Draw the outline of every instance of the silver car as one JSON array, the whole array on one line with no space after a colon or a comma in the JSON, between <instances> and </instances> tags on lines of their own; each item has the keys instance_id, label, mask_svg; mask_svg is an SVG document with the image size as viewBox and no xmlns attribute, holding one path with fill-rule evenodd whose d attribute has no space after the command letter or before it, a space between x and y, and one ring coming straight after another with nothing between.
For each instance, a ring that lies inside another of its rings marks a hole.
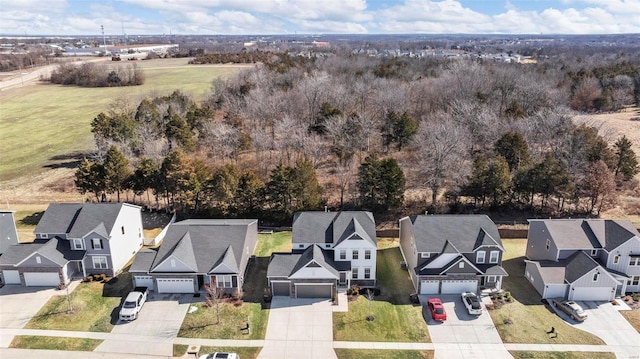
<instances>
[{"instance_id":1,"label":"silver car","mask_svg":"<svg viewBox=\"0 0 640 359\"><path fill-rule=\"evenodd\" d=\"M584 321L588 316L581 306L574 301L566 300L563 298L556 298L552 300L553 306L561 310L570 316L573 320L580 321Z\"/></svg>"}]
</instances>

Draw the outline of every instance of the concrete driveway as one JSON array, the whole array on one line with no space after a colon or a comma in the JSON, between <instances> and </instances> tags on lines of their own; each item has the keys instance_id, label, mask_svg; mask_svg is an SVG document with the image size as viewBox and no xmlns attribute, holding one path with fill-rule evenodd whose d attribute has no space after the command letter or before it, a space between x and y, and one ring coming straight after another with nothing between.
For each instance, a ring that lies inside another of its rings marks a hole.
<instances>
[{"instance_id":1,"label":"concrete driveway","mask_svg":"<svg viewBox=\"0 0 640 359\"><path fill-rule=\"evenodd\" d=\"M0 290L0 328L13 328L11 329L23 328L26 324L47 302L53 295L66 295L66 291L60 291L53 288L39 287L26 287L19 285L5 285ZM2 337L0 340L0 347L7 348L14 337ZM75 281L70 283L69 290L71 293L77 286L79 282Z\"/></svg>"},{"instance_id":2,"label":"concrete driveway","mask_svg":"<svg viewBox=\"0 0 640 359\"><path fill-rule=\"evenodd\" d=\"M436 358L513 358L506 350L491 318L483 306L484 311L482 315L478 316L469 315L459 295L420 295L420 300L423 305L423 315L426 320L432 342L434 346ZM443 323L434 321L426 305L428 298L437 297L441 299L447 314L447 320ZM481 346L473 344L486 344Z\"/></svg>"},{"instance_id":3,"label":"concrete driveway","mask_svg":"<svg viewBox=\"0 0 640 359\"><path fill-rule=\"evenodd\" d=\"M326 299L299 298L299 299L277 296L272 299L264 346L258 357L262 359L287 358L312 359L312 358L325 359L337 358L333 348L332 315L333 310L332 303Z\"/></svg>"},{"instance_id":4,"label":"concrete driveway","mask_svg":"<svg viewBox=\"0 0 640 359\"><path fill-rule=\"evenodd\" d=\"M554 308L558 314L567 321L567 323L579 329L584 330L600 337L605 343L613 348L618 358L637 358L640 351L640 335L619 312L617 306L613 306L610 302L578 301L578 302L588 314L588 318L583 322L576 322L570 319L565 313L561 312Z\"/></svg>"},{"instance_id":5,"label":"concrete driveway","mask_svg":"<svg viewBox=\"0 0 640 359\"><path fill-rule=\"evenodd\" d=\"M192 294L157 294L152 292L148 300L144 305L137 319L131 322L119 321L111 332L113 339L107 339L95 349L100 352L158 355L164 355L171 356L173 352L173 341L177 336L179 329L191 303L194 299Z\"/></svg>"}]
</instances>

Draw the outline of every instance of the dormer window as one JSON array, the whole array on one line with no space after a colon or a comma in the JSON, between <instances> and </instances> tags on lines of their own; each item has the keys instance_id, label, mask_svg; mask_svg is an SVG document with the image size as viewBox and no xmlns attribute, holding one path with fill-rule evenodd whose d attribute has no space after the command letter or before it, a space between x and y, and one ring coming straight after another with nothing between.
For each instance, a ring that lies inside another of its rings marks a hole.
<instances>
[{"instance_id":1,"label":"dormer window","mask_svg":"<svg viewBox=\"0 0 640 359\"><path fill-rule=\"evenodd\" d=\"M491 250L490 255L489 263L498 263L499 257L499 251L492 251Z\"/></svg>"},{"instance_id":2,"label":"dormer window","mask_svg":"<svg viewBox=\"0 0 640 359\"><path fill-rule=\"evenodd\" d=\"M74 238L76 239L72 239L72 248L75 250L80 250L84 249L83 247L83 243L82 239L80 239Z\"/></svg>"},{"instance_id":3,"label":"dormer window","mask_svg":"<svg viewBox=\"0 0 640 359\"><path fill-rule=\"evenodd\" d=\"M476 252L476 263L480 264L485 263L485 251L480 251Z\"/></svg>"},{"instance_id":4,"label":"dormer window","mask_svg":"<svg viewBox=\"0 0 640 359\"><path fill-rule=\"evenodd\" d=\"M592 250L591 251L591 256L595 256L597 255L597 251L598 250L594 249Z\"/></svg>"}]
</instances>

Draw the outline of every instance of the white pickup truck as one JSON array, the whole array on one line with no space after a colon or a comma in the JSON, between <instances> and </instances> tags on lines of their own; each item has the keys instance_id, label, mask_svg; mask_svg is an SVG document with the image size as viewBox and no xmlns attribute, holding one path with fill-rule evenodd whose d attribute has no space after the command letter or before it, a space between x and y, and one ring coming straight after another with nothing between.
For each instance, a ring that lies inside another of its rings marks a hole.
<instances>
[{"instance_id":1,"label":"white pickup truck","mask_svg":"<svg viewBox=\"0 0 640 359\"><path fill-rule=\"evenodd\" d=\"M148 291L148 287L136 287L133 291L128 294L125 300L119 313L119 319L125 321L131 321L137 319L139 313L142 307L147 299Z\"/></svg>"}]
</instances>

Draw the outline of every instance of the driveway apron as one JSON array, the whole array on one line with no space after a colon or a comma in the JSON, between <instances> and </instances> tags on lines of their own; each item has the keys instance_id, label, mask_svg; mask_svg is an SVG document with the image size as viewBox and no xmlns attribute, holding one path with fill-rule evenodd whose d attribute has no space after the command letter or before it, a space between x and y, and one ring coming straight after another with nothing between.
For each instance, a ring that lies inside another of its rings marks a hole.
<instances>
[{"instance_id":1,"label":"driveway apron","mask_svg":"<svg viewBox=\"0 0 640 359\"><path fill-rule=\"evenodd\" d=\"M137 319L131 322L119 321L111 332L113 339L107 339L96 348L97 352L163 355L171 356L173 352L173 341L177 336L180 327L192 300L192 294L163 294L151 293L149 300L144 305Z\"/></svg>"},{"instance_id":2,"label":"driveway apron","mask_svg":"<svg viewBox=\"0 0 640 359\"><path fill-rule=\"evenodd\" d=\"M591 333L599 337L608 345L614 349L615 353L618 358L638 358L640 351L640 335L612 304L608 302L582 301L578 302L588 314L588 318L583 322L574 322L563 313L558 314L566 319L568 323L577 328Z\"/></svg>"},{"instance_id":3,"label":"driveway apron","mask_svg":"<svg viewBox=\"0 0 640 359\"><path fill-rule=\"evenodd\" d=\"M331 302L327 299L295 298L277 296L272 299L264 346L258 357L262 359L289 358L312 359L312 358L323 359L337 358L333 349L332 314L333 310Z\"/></svg>"},{"instance_id":4,"label":"driveway apron","mask_svg":"<svg viewBox=\"0 0 640 359\"><path fill-rule=\"evenodd\" d=\"M513 358L505 348L492 320L485 307L483 315L477 316L469 315L459 295L437 295L429 296L421 295L420 300L423 305L423 316L427 322L431 340L434 346L436 358ZM426 301L433 296L441 299L447 314L447 320L442 323L434 321L426 305Z\"/></svg>"}]
</instances>

